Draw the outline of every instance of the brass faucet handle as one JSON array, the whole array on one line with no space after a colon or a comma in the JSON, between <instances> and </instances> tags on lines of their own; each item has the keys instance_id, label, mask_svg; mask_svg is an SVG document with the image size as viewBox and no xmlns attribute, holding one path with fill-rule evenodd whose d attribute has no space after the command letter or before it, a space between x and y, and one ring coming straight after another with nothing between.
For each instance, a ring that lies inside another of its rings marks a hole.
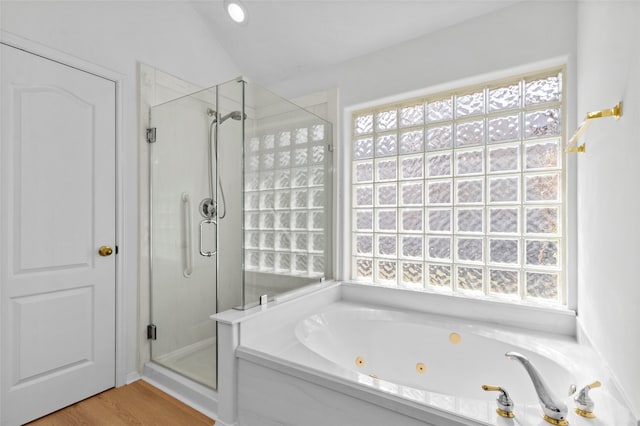
<instances>
[{"instance_id":1,"label":"brass faucet handle","mask_svg":"<svg viewBox=\"0 0 640 426\"><path fill-rule=\"evenodd\" d=\"M589 390L596 388L601 387L601 382L596 380L592 383L582 388L574 398L576 405L575 412L579 415L586 418L593 418L597 417L593 414L594 407L595 405L589 394Z\"/></svg>"},{"instance_id":2,"label":"brass faucet handle","mask_svg":"<svg viewBox=\"0 0 640 426\"><path fill-rule=\"evenodd\" d=\"M513 410L514 404L509 395L507 391L501 387L497 386L486 385L482 385L482 389L485 391L497 391L501 393L496 399L497 404L496 413L502 417L509 418L515 417Z\"/></svg>"},{"instance_id":3,"label":"brass faucet handle","mask_svg":"<svg viewBox=\"0 0 640 426\"><path fill-rule=\"evenodd\" d=\"M482 385L482 389L485 391L502 391L502 388L498 386Z\"/></svg>"}]
</instances>

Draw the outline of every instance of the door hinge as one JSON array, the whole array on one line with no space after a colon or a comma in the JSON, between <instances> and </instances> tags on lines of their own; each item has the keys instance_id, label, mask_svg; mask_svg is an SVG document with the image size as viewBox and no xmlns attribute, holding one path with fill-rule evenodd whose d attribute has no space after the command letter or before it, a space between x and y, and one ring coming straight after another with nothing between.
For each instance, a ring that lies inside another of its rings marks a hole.
<instances>
[{"instance_id":1,"label":"door hinge","mask_svg":"<svg viewBox=\"0 0 640 426\"><path fill-rule=\"evenodd\" d=\"M147 327L147 339L150 340L157 340L157 329L155 324L149 324Z\"/></svg>"},{"instance_id":2,"label":"door hinge","mask_svg":"<svg viewBox=\"0 0 640 426\"><path fill-rule=\"evenodd\" d=\"M150 128L147 128L146 131L146 139L148 143L155 143L156 141L156 128L154 127Z\"/></svg>"}]
</instances>

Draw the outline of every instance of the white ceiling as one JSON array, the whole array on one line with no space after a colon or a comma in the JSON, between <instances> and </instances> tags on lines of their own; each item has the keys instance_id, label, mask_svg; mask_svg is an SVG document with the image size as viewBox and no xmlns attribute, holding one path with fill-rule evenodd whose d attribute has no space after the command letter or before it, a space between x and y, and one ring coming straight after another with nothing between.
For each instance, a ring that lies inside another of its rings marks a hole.
<instances>
[{"instance_id":1,"label":"white ceiling","mask_svg":"<svg viewBox=\"0 0 640 426\"><path fill-rule=\"evenodd\" d=\"M241 0L248 12L248 21L241 25L234 23L225 13L222 0L215 0L206 2L194 1L193 5L239 68L241 74L249 76L261 84L268 85L288 78L296 74L320 68L396 45L400 43L515 3L520 0Z\"/></svg>"}]
</instances>

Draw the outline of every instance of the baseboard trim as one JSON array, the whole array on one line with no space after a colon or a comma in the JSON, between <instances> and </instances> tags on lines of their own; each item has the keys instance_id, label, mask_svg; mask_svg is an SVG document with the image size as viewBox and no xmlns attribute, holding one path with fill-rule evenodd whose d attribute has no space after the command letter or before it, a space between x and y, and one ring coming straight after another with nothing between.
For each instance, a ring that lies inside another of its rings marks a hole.
<instances>
[{"instance_id":1,"label":"baseboard trim","mask_svg":"<svg viewBox=\"0 0 640 426\"><path fill-rule=\"evenodd\" d=\"M127 384L127 385L136 381L140 380L142 376L137 372L131 372L126 375L125 384Z\"/></svg>"}]
</instances>

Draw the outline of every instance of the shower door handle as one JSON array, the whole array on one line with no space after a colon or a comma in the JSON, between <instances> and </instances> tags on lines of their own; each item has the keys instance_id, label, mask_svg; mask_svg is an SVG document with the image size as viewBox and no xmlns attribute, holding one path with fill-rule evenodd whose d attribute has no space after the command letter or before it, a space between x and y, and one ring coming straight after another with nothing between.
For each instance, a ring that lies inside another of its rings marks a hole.
<instances>
[{"instance_id":1,"label":"shower door handle","mask_svg":"<svg viewBox=\"0 0 640 426\"><path fill-rule=\"evenodd\" d=\"M188 278L191 276L193 268L192 245L192 227L190 198L188 193L184 192L181 197L183 204L183 213L184 215L183 230L185 237L184 243L185 265L183 272L184 277Z\"/></svg>"},{"instance_id":2,"label":"shower door handle","mask_svg":"<svg viewBox=\"0 0 640 426\"><path fill-rule=\"evenodd\" d=\"M206 257L210 257L217 254L217 245L215 250L213 251L205 251L203 247L203 229L205 224L212 224L216 226L216 235L217 233L217 224L216 220L212 219L206 219L200 222L200 253L201 255Z\"/></svg>"}]
</instances>

